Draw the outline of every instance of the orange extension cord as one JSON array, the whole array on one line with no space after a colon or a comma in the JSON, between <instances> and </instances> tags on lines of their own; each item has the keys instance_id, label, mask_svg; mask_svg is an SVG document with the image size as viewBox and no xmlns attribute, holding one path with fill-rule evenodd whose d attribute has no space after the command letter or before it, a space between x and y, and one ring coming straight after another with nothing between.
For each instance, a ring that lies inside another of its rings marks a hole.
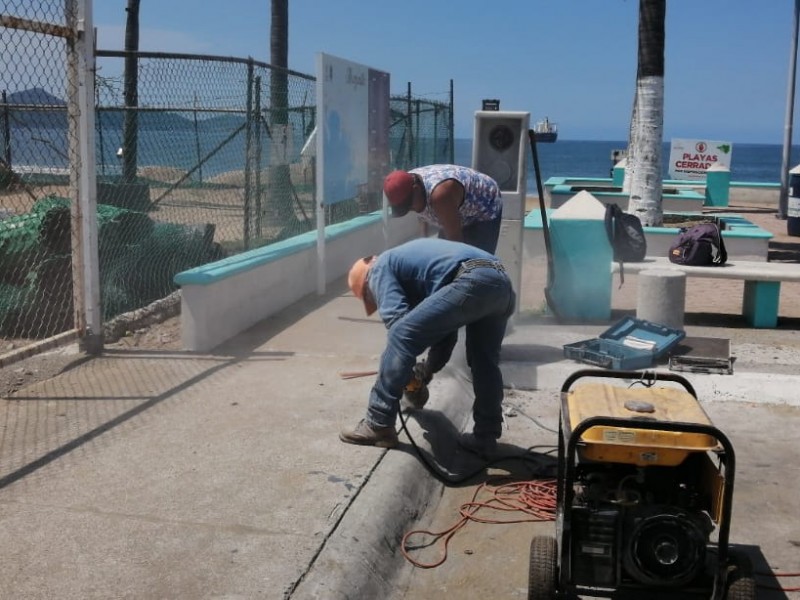
<instances>
[{"instance_id":1,"label":"orange extension cord","mask_svg":"<svg viewBox=\"0 0 800 600\"><path fill-rule=\"evenodd\" d=\"M435 532L427 530L413 530L406 533L401 540L401 552L408 561L417 567L427 569L437 567L446 562L448 545L453 536L470 521L487 524L513 524L517 523L551 521L555 519L556 511L556 479L552 478L527 481L510 481L506 478L484 482L476 488L471 501L462 505L459 510L461 517L455 525L443 531ZM435 545L438 541L443 541L444 549L439 560L431 563L425 563L415 559L410 555L410 551ZM494 519L478 516L480 510L491 510L509 513L518 512L528 516L515 519ZM786 587L757 583L758 588L789 592L800 592L800 586ZM780 578L785 577L800 577L800 572L775 573L771 572L755 572L756 576ZM414 536L429 536L429 542L410 547L409 541ZM479 501L479 497L482 493L490 495L488 500Z\"/></svg>"},{"instance_id":2,"label":"orange extension cord","mask_svg":"<svg viewBox=\"0 0 800 600\"><path fill-rule=\"evenodd\" d=\"M510 481L506 478L499 478L494 486L490 480L477 487L471 501L462 505L460 509L461 517L457 523L445 531L433 532L426 530L413 530L406 533L401 540L401 552L408 561L419 568L434 568L444 563L447 559L447 548L451 538L470 521L491 524L510 524L530 522L553 521L556 514L556 479L551 478L527 481ZM424 563L413 558L409 554L410 550L428 547L436 544L439 540L443 540L444 548L441 558L434 563ZM490 510L510 513L517 512L528 516L513 519L493 519L477 516L481 510ZM432 538L426 543L409 548L409 538L422 535ZM489 494L489 499L479 501L479 497L483 491Z\"/></svg>"},{"instance_id":3,"label":"orange extension cord","mask_svg":"<svg viewBox=\"0 0 800 600\"><path fill-rule=\"evenodd\" d=\"M800 586L788 587L775 586L762 583L757 583L757 587L764 589L775 590L785 592L800 592ZM800 577L800 572L785 573L763 572L759 571L754 574L758 576L779 578L784 577Z\"/></svg>"}]
</instances>

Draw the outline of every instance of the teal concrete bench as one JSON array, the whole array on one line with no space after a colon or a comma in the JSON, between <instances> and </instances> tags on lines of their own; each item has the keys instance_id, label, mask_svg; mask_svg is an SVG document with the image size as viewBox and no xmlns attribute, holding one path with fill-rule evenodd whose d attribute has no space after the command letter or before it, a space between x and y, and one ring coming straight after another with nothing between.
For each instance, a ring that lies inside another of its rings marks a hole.
<instances>
[{"instance_id":1,"label":"teal concrete bench","mask_svg":"<svg viewBox=\"0 0 800 600\"><path fill-rule=\"evenodd\" d=\"M731 261L722 266L712 267L685 266L672 263L665 257L647 257L644 262L634 263L624 263L624 274L635 273L651 269L667 269L683 271L689 277L743 280L745 285L743 295L742 313L750 326L757 328L773 328L777 326L781 282L800 282L800 264L754 261ZM618 272L620 266L616 262L612 266L612 272Z\"/></svg>"},{"instance_id":2,"label":"teal concrete bench","mask_svg":"<svg viewBox=\"0 0 800 600\"><path fill-rule=\"evenodd\" d=\"M308 232L277 242L237 254L217 261L196 267L179 273L174 276L174 282L178 285L208 285L247 272L263 265L280 259L315 247L317 243L317 232L312 230ZM372 225L380 221L380 212L353 218L347 221L326 227L326 242L331 241L348 234L358 229Z\"/></svg>"},{"instance_id":3,"label":"teal concrete bench","mask_svg":"<svg viewBox=\"0 0 800 600\"><path fill-rule=\"evenodd\" d=\"M181 288L181 335L184 348L193 351L207 351L310 294L320 292L320 279L327 284L342 277L358 257L372 254L417 236L419 232L418 220L412 216L384 221L380 212L360 216L325 228L324 266L321 270L317 231L312 231L179 273L173 279Z\"/></svg>"}]
</instances>

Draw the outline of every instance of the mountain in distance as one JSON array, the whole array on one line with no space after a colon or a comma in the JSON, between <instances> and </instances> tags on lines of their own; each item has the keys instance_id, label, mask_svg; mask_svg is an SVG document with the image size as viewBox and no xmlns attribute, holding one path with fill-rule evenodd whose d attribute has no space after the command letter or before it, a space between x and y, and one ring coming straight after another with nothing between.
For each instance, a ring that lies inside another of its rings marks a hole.
<instances>
[{"instance_id":1,"label":"mountain in distance","mask_svg":"<svg viewBox=\"0 0 800 600\"><path fill-rule=\"evenodd\" d=\"M58 129L67 127L67 114L65 101L41 88L35 87L6 95L6 103L10 105L9 113L9 121L12 127L19 126L30 128L37 128ZM43 107L34 109L22 109L14 108L15 105Z\"/></svg>"},{"instance_id":2,"label":"mountain in distance","mask_svg":"<svg viewBox=\"0 0 800 600\"><path fill-rule=\"evenodd\" d=\"M35 87L18 92L7 94L6 100L9 104L32 105L63 106L67 106L65 101L51 94L42 88Z\"/></svg>"}]
</instances>

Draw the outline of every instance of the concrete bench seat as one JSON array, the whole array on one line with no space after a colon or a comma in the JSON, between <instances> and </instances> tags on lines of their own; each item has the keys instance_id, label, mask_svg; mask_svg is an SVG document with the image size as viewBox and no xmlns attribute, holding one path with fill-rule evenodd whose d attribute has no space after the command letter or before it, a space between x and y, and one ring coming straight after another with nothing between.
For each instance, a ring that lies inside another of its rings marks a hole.
<instances>
[{"instance_id":1,"label":"concrete bench seat","mask_svg":"<svg viewBox=\"0 0 800 600\"><path fill-rule=\"evenodd\" d=\"M685 266L672 263L665 257L647 257L643 262L627 262L623 264L624 273L638 273L645 270L658 269L678 270L690 277L742 280L745 282L742 313L752 327L761 328L775 328L777 323L781 282L800 282L800 264L753 261L731 261L721 266ZM612 263L612 272L619 272L619 263Z\"/></svg>"},{"instance_id":2,"label":"concrete bench seat","mask_svg":"<svg viewBox=\"0 0 800 600\"><path fill-rule=\"evenodd\" d=\"M238 254L176 274L173 281L181 287L181 322L183 347L188 350L207 351L304 297L318 290L319 268L317 231L311 231L288 239ZM357 257L373 254L418 236L420 229L415 215L391 220L385 225L380 212L361 216L325 227L325 282L330 283L346 274Z\"/></svg>"},{"instance_id":3,"label":"concrete bench seat","mask_svg":"<svg viewBox=\"0 0 800 600\"><path fill-rule=\"evenodd\" d=\"M742 261L767 260L770 240L773 238L773 234L748 221L744 216L736 213L715 213L715 216L724 221L725 227L722 233L725 242L729 260ZM525 250L528 256L537 256L545 253L543 230L541 211L537 209L529 212L524 219L524 240ZM678 227L644 227L648 255L656 256L666 256L670 246L675 240L679 232ZM553 209L547 209L548 221ZM682 213L691 216L699 213Z\"/></svg>"}]
</instances>

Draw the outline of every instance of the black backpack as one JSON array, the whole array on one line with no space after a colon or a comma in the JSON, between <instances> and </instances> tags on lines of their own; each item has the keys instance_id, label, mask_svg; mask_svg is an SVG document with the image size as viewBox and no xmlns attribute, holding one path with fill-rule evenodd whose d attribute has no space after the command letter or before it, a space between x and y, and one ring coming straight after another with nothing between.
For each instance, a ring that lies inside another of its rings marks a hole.
<instances>
[{"instance_id":1,"label":"black backpack","mask_svg":"<svg viewBox=\"0 0 800 600\"><path fill-rule=\"evenodd\" d=\"M725 264L727 260L727 253L719 227L714 223L701 223L690 227L681 229L677 239L669 248L668 258L672 262L677 264L699 266L716 266Z\"/></svg>"},{"instance_id":2,"label":"black backpack","mask_svg":"<svg viewBox=\"0 0 800 600\"><path fill-rule=\"evenodd\" d=\"M624 281L623 262L640 262L645 259L647 247L646 240L641 222L637 216L622 211L615 203L606 204L605 223L606 230L613 252L613 260L620 264L620 286Z\"/></svg>"}]
</instances>

